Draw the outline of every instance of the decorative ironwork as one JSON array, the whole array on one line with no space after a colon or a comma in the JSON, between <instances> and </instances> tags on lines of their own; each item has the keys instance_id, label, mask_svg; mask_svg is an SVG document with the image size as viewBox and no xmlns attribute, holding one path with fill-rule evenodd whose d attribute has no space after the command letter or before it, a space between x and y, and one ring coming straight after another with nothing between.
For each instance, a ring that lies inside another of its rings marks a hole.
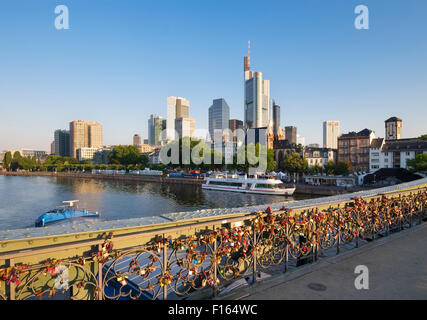
<instances>
[{"instance_id":1,"label":"decorative ironwork","mask_svg":"<svg viewBox=\"0 0 427 320\"><path fill-rule=\"evenodd\" d=\"M6 295L0 293L0 299L24 299L50 297L62 294L72 299L154 299L185 296L210 286L215 294L220 286L242 276L252 276L255 282L257 268L266 269L283 263L285 271L290 260L303 259L311 255L316 259L318 251L336 247L338 254L342 244L354 243L358 248L360 238L372 240L381 235L411 227L415 223L420 223L425 218L427 202L427 190L408 194L410 195L393 197L382 195L368 201L361 198L354 198L342 207L332 207L322 210L315 208L295 214L289 209L285 207L274 212L269 206L264 212L259 212L251 219L238 226L228 225L217 228L208 228L189 236L173 239L164 235L138 247L120 251L113 248L113 233L106 235L104 243L93 252L85 256L67 260L50 260L41 265L14 265L0 269L0 286L7 286ZM96 265L101 271L96 272Z\"/></svg>"}]
</instances>

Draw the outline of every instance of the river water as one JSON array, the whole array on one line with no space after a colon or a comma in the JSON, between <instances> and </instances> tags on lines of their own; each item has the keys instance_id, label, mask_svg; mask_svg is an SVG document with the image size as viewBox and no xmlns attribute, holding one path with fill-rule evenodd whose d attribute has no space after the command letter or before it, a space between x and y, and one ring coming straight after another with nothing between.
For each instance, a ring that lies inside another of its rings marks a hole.
<instances>
[{"instance_id":1,"label":"river water","mask_svg":"<svg viewBox=\"0 0 427 320\"><path fill-rule=\"evenodd\" d=\"M113 220L151 216L155 216L165 213L177 212L213 208L226 208L275 203L310 198L311 196L295 194L291 197L249 194L230 192L206 190L202 190L200 186L138 182L129 182L106 180L68 178L60 177L34 177L0 176L0 230L16 229L34 227L34 222L36 218L46 211L62 204L63 200L79 200L79 207L100 212L100 218L86 218L84 219Z\"/></svg>"}]
</instances>

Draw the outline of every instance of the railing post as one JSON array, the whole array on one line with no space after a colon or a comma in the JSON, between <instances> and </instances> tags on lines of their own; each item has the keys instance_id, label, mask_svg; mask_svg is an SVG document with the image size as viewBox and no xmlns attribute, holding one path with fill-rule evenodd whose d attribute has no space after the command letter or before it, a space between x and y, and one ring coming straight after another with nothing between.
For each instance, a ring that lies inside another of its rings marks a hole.
<instances>
[{"instance_id":1,"label":"railing post","mask_svg":"<svg viewBox=\"0 0 427 320\"><path fill-rule=\"evenodd\" d=\"M16 299L15 295L15 291L16 287L15 282L10 281L9 286L9 300L14 300ZM14 268L15 266L14 259L9 259L9 266L10 268Z\"/></svg>"},{"instance_id":2,"label":"railing post","mask_svg":"<svg viewBox=\"0 0 427 320\"><path fill-rule=\"evenodd\" d=\"M340 224L338 224L338 228L337 241L337 256L340 252L340 248L341 236L341 228Z\"/></svg>"},{"instance_id":3,"label":"railing post","mask_svg":"<svg viewBox=\"0 0 427 320\"><path fill-rule=\"evenodd\" d=\"M163 276L165 276L167 271L167 241L165 241L166 237L165 238L165 234L163 234L163 266L162 270ZM167 300L167 289L168 285L166 282L163 287L163 300Z\"/></svg>"},{"instance_id":4,"label":"railing post","mask_svg":"<svg viewBox=\"0 0 427 320\"><path fill-rule=\"evenodd\" d=\"M257 228L253 227L253 267L253 276L252 274L253 279L253 283L254 285L257 280L257 274L256 276L257 268L256 269L257 261L257 236L256 229Z\"/></svg>"},{"instance_id":5,"label":"railing post","mask_svg":"<svg viewBox=\"0 0 427 320\"><path fill-rule=\"evenodd\" d=\"M289 235L289 225L287 221L285 231L285 243L286 241L285 248L285 268L284 272L286 273L288 271L289 253L289 244L288 239L290 238Z\"/></svg>"},{"instance_id":6,"label":"railing post","mask_svg":"<svg viewBox=\"0 0 427 320\"><path fill-rule=\"evenodd\" d=\"M103 294L104 290L103 283L103 265L102 263L98 261L97 263L98 265L98 285L99 289L97 297L98 300L103 300ZM98 246L98 252L102 252L102 246L100 243Z\"/></svg>"},{"instance_id":7,"label":"railing post","mask_svg":"<svg viewBox=\"0 0 427 320\"><path fill-rule=\"evenodd\" d=\"M213 256L214 260L214 271L213 278L214 276L213 282L214 280L213 291L213 297L216 297L217 291L217 270L218 266L217 261L217 239L215 225L213 226L214 240Z\"/></svg>"},{"instance_id":8,"label":"railing post","mask_svg":"<svg viewBox=\"0 0 427 320\"><path fill-rule=\"evenodd\" d=\"M316 258L316 241L317 243L316 239L317 241L315 234L314 236L314 243L315 241L314 245L312 241L311 243L311 247L312 253L311 251L312 259L312 263L314 263Z\"/></svg>"},{"instance_id":9,"label":"railing post","mask_svg":"<svg viewBox=\"0 0 427 320\"><path fill-rule=\"evenodd\" d=\"M359 224L360 219L359 212L360 211L357 211L356 220L356 226L357 230L356 235L356 248L360 247L359 246L360 229Z\"/></svg>"}]
</instances>

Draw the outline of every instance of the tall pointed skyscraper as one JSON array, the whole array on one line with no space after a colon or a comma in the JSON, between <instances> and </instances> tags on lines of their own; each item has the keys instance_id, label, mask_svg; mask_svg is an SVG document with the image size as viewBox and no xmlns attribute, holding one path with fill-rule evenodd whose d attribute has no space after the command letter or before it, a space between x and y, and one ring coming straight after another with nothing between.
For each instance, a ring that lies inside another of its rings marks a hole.
<instances>
[{"instance_id":1,"label":"tall pointed skyscraper","mask_svg":"<svg viewBox=\"0 0 427 320\"><path fill-rule=\"evenodd\" d=\"M253 128L266 127L273 124L270 118L272 113L272 101L270 98L270 80L263 80L261 72L255 72L255 75L250 68L250 40L248 43L248 56L244 56L244 124L246 129Z\"/></svg>"}]
</instances>

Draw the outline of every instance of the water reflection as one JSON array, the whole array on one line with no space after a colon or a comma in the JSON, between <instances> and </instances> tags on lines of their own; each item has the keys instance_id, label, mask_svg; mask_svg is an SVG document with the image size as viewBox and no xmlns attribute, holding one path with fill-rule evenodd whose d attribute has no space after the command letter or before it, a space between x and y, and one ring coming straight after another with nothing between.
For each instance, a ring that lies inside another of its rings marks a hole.
<instances>
[{"instance_id":1,"label":"water reflection","mask_svg":"<svg viewBox=\"0 0 427 320\"><path fill-rule=\"evenodd\" d=\"M65 200L80 200L80 207L100 212L100 220L111 220L152 216L173 212L213 208L235 207L291 201L296 199L307 198L307 196L299 196L289 197L238 193L209 190L204 190L199 186L171 184L148 183L132 181L126 182L122 181L87 179L79 179L59 177L12 177L0 176L0 230L33 227L35 219L45 211L59 205Z\"/></svg>"}]
</instances>

